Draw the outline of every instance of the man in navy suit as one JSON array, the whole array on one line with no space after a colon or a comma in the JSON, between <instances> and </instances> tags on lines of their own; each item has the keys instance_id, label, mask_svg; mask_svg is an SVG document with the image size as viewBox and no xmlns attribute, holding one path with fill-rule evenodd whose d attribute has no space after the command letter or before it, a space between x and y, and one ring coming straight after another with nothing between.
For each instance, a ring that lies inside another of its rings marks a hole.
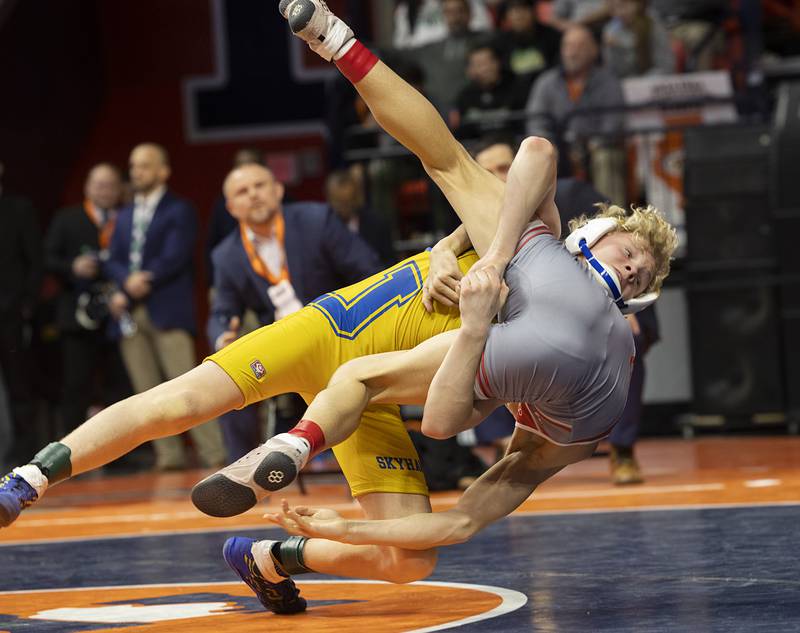
<instances>
[{"instance_id":1,"label":"man in navy suit","mask_svg":"<svg viewBox=\"0 0 800 633\"><path fill-rule=\"evenodd\" d=\"M191 203L170 192L166 186L170 173L169 159L165 148L147 142L134 148L130 157L130 179L135 195L134 202L120 212L104 268L104 273L118 285L118 290L111 298L109 306L113 316L112 334L121 339L121 350L134 390L141 393L190 370L196 362L192 337L195 329L192 258L197 229L196 213ZM190 430L202 464L207 467L222 464L225 459L220 430L216 420ZM185 465L182 441L176 436L154 441L157 470L182 469Z\"/></svg>"},{"instance_id":2,"label":"man in navy suit","mask_svg":"<svg viewBox=\"0 0 800 633\"><path fill-rule=\"evenodd\" d=\"M213 250L214 294L207 329L211 347L218 351L238 337L242 314L247 309L253 310L263 326L300 309L305 303L336 288L356 282L379 271L381 266L377 255L358 235L348 230L328 205L314 202L301 202L282 205L284 187L267 168L255 163L239 166L227 176L224 187L227 208L239 225ZM234 461L261 443L256 405L220 417L230 460Z\"/></svg>"}]
</instances>

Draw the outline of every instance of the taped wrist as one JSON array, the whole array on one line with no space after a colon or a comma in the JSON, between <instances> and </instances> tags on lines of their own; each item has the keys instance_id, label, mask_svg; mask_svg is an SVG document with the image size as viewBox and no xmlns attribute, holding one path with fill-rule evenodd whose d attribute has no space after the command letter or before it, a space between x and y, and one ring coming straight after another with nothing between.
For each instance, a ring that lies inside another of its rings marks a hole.
<instances>
[{"instance_id":1,"label":"taped wrist","mask_svg":"<svg viewBox=\"0 0 800 633\"><path fill-rule=\"evenodd\" d=\"M48 480L49 484L54 484L70 477L72 472L71 455L71 449L65 445L59 442L54 442L49 444L38 452L31 461L30 463L38 467Z\"/></svg>"},{"instance_id":2,"label":"taped wrist","mask_svg":"<svg viewBox=\"0 0 800 633\"><path fill-rule=\"evenodd\" d=\"M274 560L280 568L279 570L287 576L306 573L312 573L314 572L305 565L303 557L303 551L308 538L300 536L291 536L284 541L273 544L271 553Z\"/></svg>"}]
</instances>

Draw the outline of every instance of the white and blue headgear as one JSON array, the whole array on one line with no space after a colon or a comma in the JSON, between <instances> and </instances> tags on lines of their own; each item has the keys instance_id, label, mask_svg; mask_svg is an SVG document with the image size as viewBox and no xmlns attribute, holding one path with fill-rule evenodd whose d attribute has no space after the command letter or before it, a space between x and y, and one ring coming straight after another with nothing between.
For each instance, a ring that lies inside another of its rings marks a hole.
<instances>
[{"instance_id":1,"label":"white and blue headgear","mask_svg":"<svg viewBox=\"0 0 800 633\"><path fill-rule=\"evenodd\" d=\"M654 303L659 296L658 292L644 293L626 302L622 297L620 282L614 270L606 266L592 254L590 249L601 237L618 228L617 219L606 217L590 219L586 224L573 231L565 240L565 246L572 255L583 254L591 270L623 314L631 314L636 313Z\"/></svg>"}]
</instances>

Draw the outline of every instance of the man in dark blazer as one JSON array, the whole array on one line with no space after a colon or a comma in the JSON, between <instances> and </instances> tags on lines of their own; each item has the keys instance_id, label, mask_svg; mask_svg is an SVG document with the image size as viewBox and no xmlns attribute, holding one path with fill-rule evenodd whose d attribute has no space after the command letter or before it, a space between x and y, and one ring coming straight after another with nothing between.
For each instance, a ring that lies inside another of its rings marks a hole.
<instances>
[{"instance_id":1,"label":"man in dark blazer","mask_svg":"<svg viewBox=\"0 0 800 633\"><path fill-rule=\"evenodd\" d=\"M297 310L308 302L325 293L365 278L381 269L377 255L358 235L348 230L328 205L314 202L301 202L282 205L284 187L266 167L253 163L236 168L225 178L224 191L228 210L240 225L213 250L214 276L214 295L207 327L210 344L217 351L238 338L242 314L247 309L254 310L261 325L267 325ZM255 405L239 411L234 411L220 418L230 460L234 461L262 442L259 430L257 409Z\"/></svg>"},{"instance_id":2,"label":"man in dark blazer","mask_svg":"<svg viewBox=\"0 0 800 633\"><path fill-rule=\"evenodd\" d=\"M169 159L165 148L147 142L134 148L130 157L130 179L135 195L134 203L122 209L117 220L108 258L103 268L104 273L119 286L109 305L114 320L111 330L116 337L121 335L121 350L134 390L140 393L189 371L195 364L193 336L195 328L192 261L197 229L196 211L190 203L170 192L166 186L170 173ZM225 455L218 423L214 420L190 431L203 466L211 467L224 462ZM180 469L186 465L181 438L171 437L154 441L158 470Z\"/></svg>"},{"instance_id":3,"label":"man in dark blazer","mask_svg":"<svg viewBox=\"0 0 800 633\"><path fill-rule=\"evenodd\" d=\"M108 163L100 163L90 170L85 183L83 203L64 208L56 212L45 239L45 269L60 280L61 290L57 305L56 322L59 330L62 361L62 381L61 414L65 432L69 432L85 421L88 406L91 402L93 378L98 374L102 377L106 393L104 399L111 403L129 395L128 382L116 344L109 340L105 331L107 323L99 303L86 304L88 299L102 298L107 282L100 270L101 261L107 256L122 192L122 178L118 168Z\"/></svg>"},{"instance_id":4,"label":"man in dark blazer","mask_svg":"<svg viewBox=\"0 0 800 633\"><path fill-rule=\"evenodd\" d=\"M33 434L33 423L34 409L28 350L24 333L26 320L31 318L37 299L41 281L42 265L41 241L37 212L30 200L22 196L10 195L0 187L0 366L17 440L13 450L16 456L26 454L36 440ZM0 179L3 172L3 166L0 162Z\"/></svg>"}]
</instances>

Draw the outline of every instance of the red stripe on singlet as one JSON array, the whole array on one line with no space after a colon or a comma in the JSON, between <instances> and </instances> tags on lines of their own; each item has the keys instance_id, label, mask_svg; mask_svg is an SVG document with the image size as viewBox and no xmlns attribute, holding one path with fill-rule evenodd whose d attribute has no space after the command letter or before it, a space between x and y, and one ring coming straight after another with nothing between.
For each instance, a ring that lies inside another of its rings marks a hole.
<instances>
[{"instance_id":1,"label":"red stripe on singlet","mask_svg":"<svg viewBox=\"0 0 800 633\"><path fill-rule=\"evenodd\" d=\"M486 355L482 354L478 374L478 379L480 388L484 395L487 399L491 399L493 397L490 390L485 368L485 356Z\"/></svg>"},{"instance_id":2,"label":"red stripe on singlet","mask_svg":"<svg viewBox=\"0 0 800 633\"><path fill-rule=\"evenodd\" d=\"M525 233L518 244L515 254L519 253L520 250L531 240L538 236L547 234L549 235L553 235L549 228L545 226L538 226L531 229Z\"/></svg>"}]
</instances>

